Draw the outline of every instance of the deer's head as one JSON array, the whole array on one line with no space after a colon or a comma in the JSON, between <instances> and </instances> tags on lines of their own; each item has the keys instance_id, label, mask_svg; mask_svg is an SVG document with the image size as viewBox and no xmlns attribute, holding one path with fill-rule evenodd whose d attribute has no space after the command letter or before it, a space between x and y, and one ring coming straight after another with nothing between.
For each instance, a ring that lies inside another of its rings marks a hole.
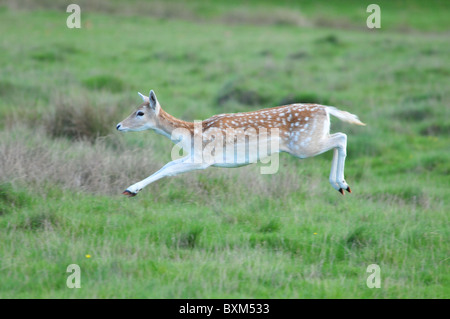
<instances>
[{"instance_id":1,"label":"deer's head","mask_svg":"<svg viewBox=\"0 0 450 319\"><path fill-rule=\"evenodd\" d=\"M157 127L158 123L158 118L161 108L156 96L153 90L151 90L148 97L140 93L138 93L141 97L143 99L143 103L134 112L121 122L117 124L116 129L120 131L141 131L149 129L153 129Z\"/></svg>"}]
</instances>

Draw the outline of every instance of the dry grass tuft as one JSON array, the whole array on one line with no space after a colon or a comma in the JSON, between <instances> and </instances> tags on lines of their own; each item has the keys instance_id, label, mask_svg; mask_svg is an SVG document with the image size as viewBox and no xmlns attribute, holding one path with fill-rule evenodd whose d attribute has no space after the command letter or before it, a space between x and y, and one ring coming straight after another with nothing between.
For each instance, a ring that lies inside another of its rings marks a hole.
<instances>
[{"instance_id":1,"label":"dry grass tuft","mask_svg":"<svg viewBox=\"0 0 450 319\"><path fill-rule=\"evenodd\" d=\"M119 137L114 148L108 146L108 139L97 139L93 142L82 141L70 142L64 139L50 141L42 130L30 131L23 128L16 127L13 132L2 132L0 140L0 172L1 180L6 182L31 185L38 188L53 185L61 188L100 194L118 194L134 180L139 180L143 172L153 172L157 167L145 150L125 150L126 146Z\"/></svg>"},{"instance_id":2,"label":"dry grass tuft","mask_svg":"<svg viewBox=\"0 0 450 319\"><path fill-rule=\"evenodd\" d=\"M118 106L106 103L101 104L97 104L82 96L73 97L69 97L61 95L57 95L52 101L53 111L46 114L43 119L44 126L47 133L52 137L66 137L72 140L86 140L93 142L99 137L105 136L113 132L116 124L121 118Z\"/></svg>"}]
</instances>

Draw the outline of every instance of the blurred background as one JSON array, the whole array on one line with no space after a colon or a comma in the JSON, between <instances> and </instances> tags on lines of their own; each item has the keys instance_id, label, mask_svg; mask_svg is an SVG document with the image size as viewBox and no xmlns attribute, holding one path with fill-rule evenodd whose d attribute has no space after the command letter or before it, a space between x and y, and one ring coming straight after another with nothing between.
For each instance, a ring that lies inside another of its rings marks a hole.
<instances>
[{"instance_id":1,"label":"blurred background","mask_svg":"<svg viewBox=\"0 0 450 319\"><path fill-rule=\"evenodd\" d=\"M376 1L381 9L381 29L369 29L366 24L369 2L359 1L134 1L76 1L81 9L81 29L66 26L68 1L0 1L0 243L0 297L38 297L265 298L398 298L449 297L448 248L450 95L449 1ZM147 187L133 200L119 196L126 187L145 178L170 160L171 142L154 132L117 133L114 126L141 104L137 91L147 94L154 89L164 110L186 121L203 120L215 114L248 111L298 102L329 104L358 115L367 127L356 127L332 119L332 132L342 131L348 135L346 178L354 193L344 198L328 184L331 152L304 161L282 154L278 174L261 176L257 165L234 169L210 169L162 180ZM65 267L76 262L84 272L84 289L67 289ZM367 289L365 266L379 263L383 274L382 289Z\"/></svg>"}]
</instances>

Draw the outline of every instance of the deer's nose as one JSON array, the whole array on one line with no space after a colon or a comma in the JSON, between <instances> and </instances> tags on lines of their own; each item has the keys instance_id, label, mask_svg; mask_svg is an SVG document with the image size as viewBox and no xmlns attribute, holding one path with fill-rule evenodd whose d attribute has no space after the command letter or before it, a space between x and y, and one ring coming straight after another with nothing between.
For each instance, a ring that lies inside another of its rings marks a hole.
<instances>
[{"instance_id":1,"label":"deer's nose","mask_svg":"<svg viewBox=\"0 0 450 319\"><path fill-rule=\"evenodd\" d=\"M121 126L121 123L119 123L118 125L117 123L116 129L119 130Z\"/></svg>"}]
</instances>

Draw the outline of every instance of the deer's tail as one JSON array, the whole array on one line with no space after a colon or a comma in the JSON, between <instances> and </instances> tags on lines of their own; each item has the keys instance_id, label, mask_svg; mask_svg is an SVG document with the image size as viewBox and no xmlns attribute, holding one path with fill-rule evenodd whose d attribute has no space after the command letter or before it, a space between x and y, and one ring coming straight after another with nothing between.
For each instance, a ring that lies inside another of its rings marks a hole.
<instances>
[{"instance_id":1,"label":"deer's tail","mask_svg":"<svg viewBox=\"0 0 450 319\"><path fill-rule=\"evenodd\" d=\"M326 106L326 111L327 109L328 114L330 114L345 122L347 122L353 124L365 126L366 124L360 121L357 115L349 113L350 112L343 111L331 106Z\"/></svg>"}]
</instances>

